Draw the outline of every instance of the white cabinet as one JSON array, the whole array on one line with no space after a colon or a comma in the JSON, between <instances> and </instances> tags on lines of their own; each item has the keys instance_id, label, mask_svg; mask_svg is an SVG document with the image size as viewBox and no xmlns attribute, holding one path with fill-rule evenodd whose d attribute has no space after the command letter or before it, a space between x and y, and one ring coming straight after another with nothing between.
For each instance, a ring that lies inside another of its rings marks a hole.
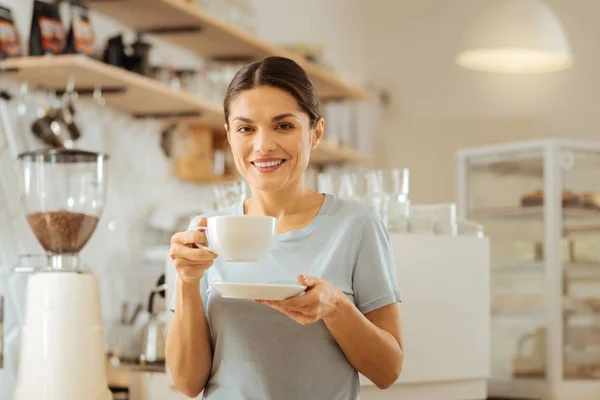
<instances>
[{"instance_id":1,"label":"white cabinet","mask_svg":"<svg viewBox=\"0 0 600 400\"><path fill-rule=\"evenodd\" d=\"M490 396L561 400L595 400L600 392L600 142L587 142L572 140L535 140L459 150L457 155L459 214L482 224L491 240L492 267L491 272L491 375L489 390Z\"/></svg>"},{"instance_id":2,"label":"white cabinet","mask_svg":"<svg viewBox=\"0 0 600 400\"><path fill-rule=\"evenodd\" d=\"M403 337L405 353L404 370L397 384L385 392L379 392L363 388L363 398L367 400L399 398L448 400L455 399L486 399L486 382L489 375L489 264L490 260L489 241L485 238L403 234L391 234L395 255L398 282L403 295L402 313L403 317ZM361 377L363 386L372 385L369 381Z\"/></svg>"}]
</instances>

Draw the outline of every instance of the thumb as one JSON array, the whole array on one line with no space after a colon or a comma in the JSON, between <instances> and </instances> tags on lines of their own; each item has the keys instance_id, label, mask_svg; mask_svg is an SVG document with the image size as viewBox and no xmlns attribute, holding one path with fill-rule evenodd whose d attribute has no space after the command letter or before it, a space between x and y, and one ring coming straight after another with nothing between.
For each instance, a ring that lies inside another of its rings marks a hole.
<instances>
[{"instance_id":1,"label":"thumb","mask_svg":"<svg viewBox=\"0 0 600 400\"><path fill-rule=\"evenodd\" d=\"M315 286L320 283L320 279L313 277L309 276L299 275L298 278L298 282L302 285L309 287L311 287Z\"/></svg>"},{"instance_id":2,"label":"thumb","mask_svg":"<svg viewBox=\"0 0 600 400\"><path fill-rule=\"evenodd\" d=\"M196 227L200 227L201 226L206 227L207 225L207 219L206 217L202 217L196 224Z\"/></svg>"}]
</instances>

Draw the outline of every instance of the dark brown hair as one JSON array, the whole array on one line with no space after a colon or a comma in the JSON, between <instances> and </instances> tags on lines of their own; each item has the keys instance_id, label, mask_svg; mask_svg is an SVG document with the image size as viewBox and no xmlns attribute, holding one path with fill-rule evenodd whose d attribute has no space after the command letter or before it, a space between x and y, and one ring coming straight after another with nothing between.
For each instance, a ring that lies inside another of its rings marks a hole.
<instances>
[{"instance_id":1,"label":"dark brown hair","mask_svg":"<svg viewBox=\"0 0 600 400\"><path fill-rule=\"evenodd\" d=\"M308 114L313 129L321 117L319 100L314 86L304 69L294 61L290 59L282 57L268 57L260 61L255 62L245 66L238 71L229 85L224 100L225 121L228 126L229 110L231 101L243 91L263 86L268 86L281 89L293 96L297 101L301 109Z\"/></svg>"}]
</instances>

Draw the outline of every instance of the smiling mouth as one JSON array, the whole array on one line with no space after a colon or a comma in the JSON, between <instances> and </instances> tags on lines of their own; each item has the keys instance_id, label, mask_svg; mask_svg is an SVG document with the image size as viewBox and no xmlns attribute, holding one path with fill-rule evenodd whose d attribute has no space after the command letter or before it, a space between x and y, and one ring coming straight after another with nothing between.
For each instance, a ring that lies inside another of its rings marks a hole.
<instances>
[{"instance_id":1,"label":"smiling mouth","mask_svg":"<svg viewBox=\"0 0 600 400\"><path fill-rule=\"evenodd\" d=\"M282 160L266 161L267 162L252 161L251 164L258 168L260 170L265 170L265 171L277 169L279 167L283 164L284 164L286 160L280 159Z\"/></svg>"}]
</instances>

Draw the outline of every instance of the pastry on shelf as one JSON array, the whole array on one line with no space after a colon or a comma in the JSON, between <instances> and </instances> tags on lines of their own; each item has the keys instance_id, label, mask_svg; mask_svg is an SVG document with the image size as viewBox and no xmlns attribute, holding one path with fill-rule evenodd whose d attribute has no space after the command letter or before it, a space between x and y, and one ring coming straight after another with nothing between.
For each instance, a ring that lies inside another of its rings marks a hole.
<instances>
[{"instance_id":1,"label":"pastry on shelf","mask_svg":"<svg viewBox=\"0 0 600 400\"><path fill-rule=\"evenodd\" d=\"M599 209L600 211L600 193L591 192L587 192L582 195L582 203L584 208Z\"/></svg>"},{"instance_id":2,"label":"pastry on shelf","mask_svg":"<svg viewBox=\"0 0 600 400\"><path fill-rule=\"evenodd\" d=\"M521 198L521 205L524 207L542 206L544 203L544 193L541 189L533 192L524 194ZM567 207L582 206L582 200L581 196L574 193L570 191L562 191L562 203L563 207Z\"/></svg>"},{"instance_id":3,"label":"pastry on shelf","mask_svg":"<svg viewBox=\"0 0 600 400\"><path fill-rule=\"evenodd\" d=\"M600 365L587 364L571 363L564 363L564 377L567 379L600 379Z\"/></svg>"},{"instance_id":4,"label":"pastry on shelf","mask_svg":"<svg viewBox=\"0 0 600 400\"><path fill-rule=\"evenodd\" d=\"M508 313L509 314L531 313L542 312L544 308L544 296L541 294L514 293L497 293L492 295L491 306L491 311L496 314Z\"/></svg>"},{"instance_id":5,"label":"pastry on shelf","mask_svg":"<svg viewBox=\"0 0 600 400\"><path fill-rule=\"evenodd\" d=\"M513 373L513 378L519 378L523 379L527 378L540 379L545 378L545 369L538 366L536 361L528 358L515 358L512 363Z\"/></svg>"},{"instance_id":6,"label":"pastry on shelf","mask_svg":"<svg viewBox=\"0 0 600 400\"><path fill-rule=\"evenodd\" d=\"M583 300L584 304L588 307L592 313L600 313L600 297L588 297Z\"/></svg>"}]
</instances>

